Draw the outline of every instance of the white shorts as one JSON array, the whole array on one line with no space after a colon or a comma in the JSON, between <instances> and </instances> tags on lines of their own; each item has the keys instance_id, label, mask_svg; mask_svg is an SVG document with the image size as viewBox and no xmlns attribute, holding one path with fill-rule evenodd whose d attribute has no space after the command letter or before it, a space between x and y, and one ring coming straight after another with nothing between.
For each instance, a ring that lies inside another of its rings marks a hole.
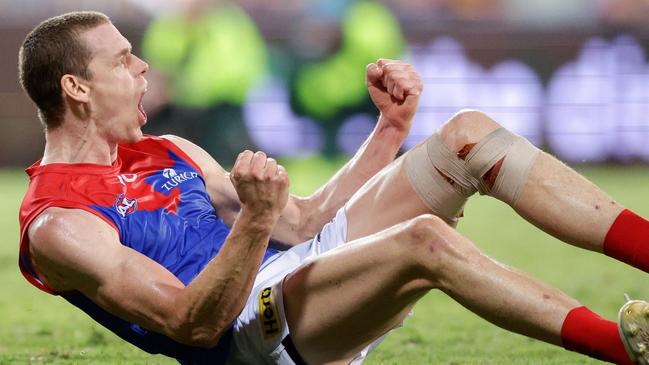
<instances>
[{"instance_id":1,"label":"white shorts","mask_svg":"<svg viewBox=\"0 0 649 365\"><path fill-rule=\"evenodd\" d=\"M344 208L341 208L331 222L324 226L322 230L314 239L295 246L288 250L277 254L268 259L261 267L254 284L252 291L244 308L234 323L233 339L228 364L265 364L294 365L301 362L290 355L296 352L287 349L285 345L289 345L286 341L289 332L284 312L282 289L282 284L285 277L305 262L339 246L346 242L347 223ZM352 364L361 364L369 352L373 349L385 338L381 337L362 351Z\"/></svg>"}]
</instances>

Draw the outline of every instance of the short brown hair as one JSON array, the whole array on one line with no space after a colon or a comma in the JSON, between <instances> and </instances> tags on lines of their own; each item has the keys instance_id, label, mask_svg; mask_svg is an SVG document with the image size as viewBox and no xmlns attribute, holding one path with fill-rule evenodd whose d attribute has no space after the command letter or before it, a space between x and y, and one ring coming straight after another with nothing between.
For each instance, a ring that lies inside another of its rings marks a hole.
<instances>
[{"instance_id":1,"label":"short brown hair","mask_svg":"<svg viewBox=\"0 0 649 365\"><path fill-rule=\"evenodd\" d=\"M45 20L30 32L25 39L19 51L19 79L23 88L39 109L39 117L47 128L55 128L61 124L64 111L64 106L60 82L62 75L71 74L89 80L92 76L88 69L92 56L91 51L87 45L78 35L83 31L111 21L106 15L98 12L85 12L68 13Z\"/></svg>"}]
</instances>

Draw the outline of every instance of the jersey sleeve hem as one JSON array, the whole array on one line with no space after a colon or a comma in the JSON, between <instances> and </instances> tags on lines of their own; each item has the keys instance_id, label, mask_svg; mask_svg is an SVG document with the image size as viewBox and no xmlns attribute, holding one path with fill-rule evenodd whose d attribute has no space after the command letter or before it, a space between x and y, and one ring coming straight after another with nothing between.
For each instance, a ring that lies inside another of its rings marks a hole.
<instances>
[{"instance_id":1,"label":"jersey sleeve hem","mask_svg":"<svg viewBox=\"0 0 649 365\"><path fill-rule=\"evenodd\" d=\"M61 293L49 288L43 281L39 279L39 275L31 263L31 257L29 249L29 238L27 233L30 225L44 210L51 207L55 207L67 209L80 209L90 213L98 217L111 226L119 234L119 229L112 221L91 208L80 203L63 200L57 200L48 202L33 212L26 222L21 233L21 237L18 262L20 270L25 279L40 290L53 295L60 295Z\"/></svg>"},{"instance_id":2,"label":"jersey sleeve hem","mask_svg":"<svg viewBox=\"0 0 649 365\"><path fill-rule=\"evenodd\" d=\"M202 177L205 178L205 175L199 164L198 164L181 148L177 144L170 140L164 137L159 137L163 142L166 146L173 150L173 152L177 154L187 162L195 169L199 172Z\"/></svg>"}]
</instances>

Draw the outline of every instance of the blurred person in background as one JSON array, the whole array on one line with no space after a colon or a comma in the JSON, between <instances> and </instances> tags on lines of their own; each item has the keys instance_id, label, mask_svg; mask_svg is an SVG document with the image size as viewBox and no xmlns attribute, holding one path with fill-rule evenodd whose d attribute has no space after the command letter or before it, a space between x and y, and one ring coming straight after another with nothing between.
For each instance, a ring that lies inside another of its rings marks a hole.
<instances>
[{"instance_id":1,"label":"blurred person in background","mask_svg":"<svg viewBox=\"0 0 649 365\"><path fill-rule=\"evenodd\" d=\"M156 72L157 87L168 91L169 103L156 114L157 125L153 127L153 132L164 130L174 130L179 134L190 137L204 146L210 154L229 165L233 162L231 151L240 151L251 143L243 124L240 108L253 84L268 71L268 55L263 39L256 26L243 8L231 1L192 0L181 2L179 12L166 13L154 19L145 31L142 43L143 54Z\"/></svg>"},{"instance_id":2,"label":"blurred person in background","mask_svg":"<svg viewBox=\"0 0 649 365\"><path fill-rule=\"evenodd\" d=\"M341 2L336 10L342 13L340 45L334 53L323 60L309 61L304 65L299 67L295 74L294 91L296 109L314 118L321 124L326 135L324 153L331 156L336 150L336 135L343 120L340 116L362 105L367 96L364 84L365 75L362 71L365 65L381 57L390 58L398 58L405 50L405 42L398 21L388 8L379 3L367 1L359 1L344 7ZM319 6L325 8L325 2ZM314 38L311 43L317 43ZM346 85L342 89L339 85Z\"/></svg>"},{"instance_id":3,"label":"blurred person in background","mask_svg":"<svg viewBox=\"0 0 649 365\"><path fill-rule=\"evenodd\" d=\"M611 24L624 25L645 25L647 20L649 17L649 2L642 0L603 0L597 5L598 14L601 19Z\"/></svg>"},{"instance_id":4,"label":"blurred person in background","mask_svg":"<svg viewBox=\"0 0 649 365\"><path fill-rule=\"evenodd\" d=\"M20 210L21 238L19 265L26 279L44 291L59 295L120 336L145 351L171 356L183 363L360 363L389 330L401 324L419 298L437 288L497 326L610 362L646 364L648 302L630 300L621 310L619 325L601 318L560 291L491 260L452 228L461 216L465 201L477 191L503 200L533 224L573 245L603 253L649 272L649 222L622 207L579 175L478 111L460 111L429 138L397 160L393 160L409 130L422 92L422 80L410 64L382 59L366 67L366 87L381 114L374 130L354 157L320 189L305 199L288 194L287 171L262 152L242 151L229 174L199 146L177 136L143 136L141 128L148 120L140 102L147 89L147 64L131 53L131 46L104 14L93 12L76 12L45 20L27 36L20 51L20 79L47 129L44 157L29 168L30 186ZM292 248L281 252L267 245L272 238Z\"/></svg>"}]
</instances>

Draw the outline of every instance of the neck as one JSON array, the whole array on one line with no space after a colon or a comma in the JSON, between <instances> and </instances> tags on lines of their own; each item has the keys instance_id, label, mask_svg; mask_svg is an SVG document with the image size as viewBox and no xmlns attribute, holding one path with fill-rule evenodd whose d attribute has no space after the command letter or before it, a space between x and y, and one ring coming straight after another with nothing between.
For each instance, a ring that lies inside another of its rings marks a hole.
<instances>
[{"instance_id":1,"label":"neck","mask_svg":"<svg viewBox=\"0 0 649 365\"><path fill-rule=\"evenodd\" d=\"M48 129L45 134L46 140L44 155L40 164L61 163L91 163L105 165L109 165L113 163L117 157L117 144L107 141L105 137L101 136L98 132L96 125L93 121L73 121L65 121L58 127L54 129Z\"/></svg>"}]
</instances>

